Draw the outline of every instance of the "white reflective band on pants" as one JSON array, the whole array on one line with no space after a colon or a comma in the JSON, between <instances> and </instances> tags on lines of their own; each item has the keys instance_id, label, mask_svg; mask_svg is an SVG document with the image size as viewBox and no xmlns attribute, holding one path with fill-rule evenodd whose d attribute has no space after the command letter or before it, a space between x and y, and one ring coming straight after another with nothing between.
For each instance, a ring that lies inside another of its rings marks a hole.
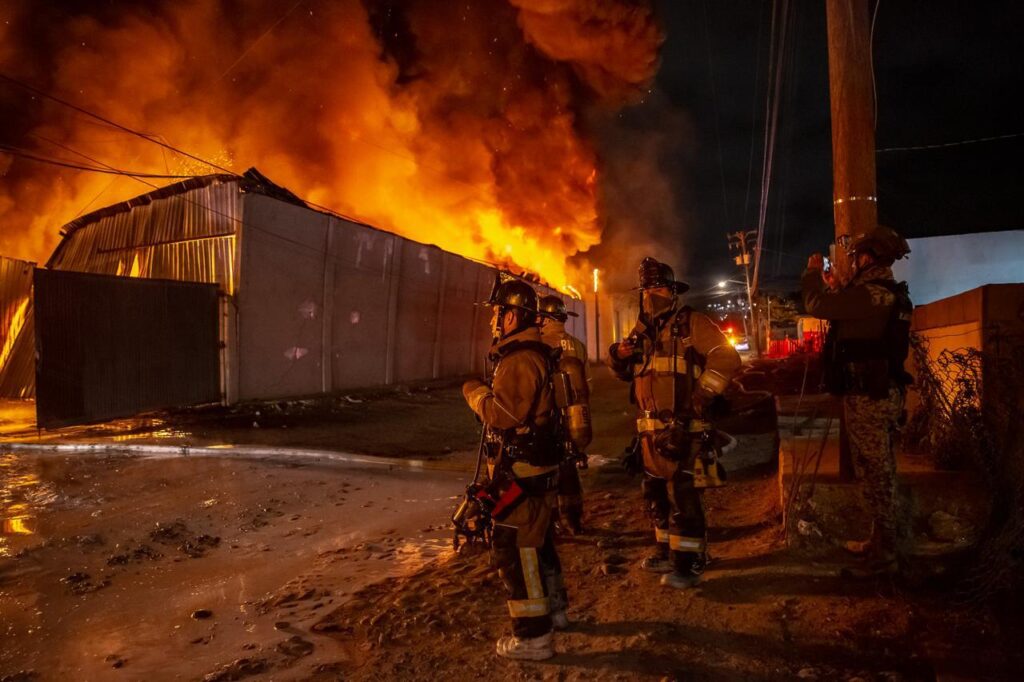
<instances>
[{"instance_id":1,"label":"white reflective band on pants","mask_svg":"<svg viewBox=\"0 0 1024 682\"><path fill-rule=\"evenodd\" d=\"M669 538L670 549L677 551L692 552L702 552L705 548L705 542L703 538L699 537L691 537L674 535L670 535Z\"/></svg>"},{"instance_id":2,"label":"white reflective band on pants","mask_svg":"<svg viewBox=\"0 0 1024 682\"><path fill-rule=\"evenodd\" d=\"M528 598L521 600L507 600L510 615L514 618L544 616L550 612L549 599L545 596L541 577L537 549L530 547L520 547L519 552L523 575Z\"/></svg>"}]
</instances>

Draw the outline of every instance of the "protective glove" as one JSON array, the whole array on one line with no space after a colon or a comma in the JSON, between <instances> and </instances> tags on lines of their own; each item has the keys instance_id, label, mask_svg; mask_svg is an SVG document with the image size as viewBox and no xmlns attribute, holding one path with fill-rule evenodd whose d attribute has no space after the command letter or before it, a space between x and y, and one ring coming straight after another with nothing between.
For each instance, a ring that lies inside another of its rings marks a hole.
<instances>
[{"instance_id":1,"label":"protective glove","mask_svg":"<svg viewBox=\"0 0 1024 682\"><path fill-rule=\"evenodd\" d=\"M478 379L470 379L463 384L462 389L464 397L468 402L471 394L476 390L482 387L486 387L485 383Z\"/></svg>"}]
</instances>

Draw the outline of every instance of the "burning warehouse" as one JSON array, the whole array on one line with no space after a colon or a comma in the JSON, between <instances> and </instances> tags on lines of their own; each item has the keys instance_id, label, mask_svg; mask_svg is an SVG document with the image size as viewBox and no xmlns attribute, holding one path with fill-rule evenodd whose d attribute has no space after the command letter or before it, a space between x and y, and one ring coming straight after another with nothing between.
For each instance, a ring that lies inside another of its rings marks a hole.
<instances>
[{"instance_id":1,"label":"burning warehouse","mask_svg":"<svg viewBox=\"0 0 1024 682\"><path fill-rule=\"evenodd\" d=\"M438 248L310 208L296 196L252 170L243 176L211 175L192 178L91 213L68 224L46 268L35 272L34 320L18 323L20 333L5 341L5 375L32 363L33 350L38 351L38 410L41 425L89 421L177 405L304 396L354 388L406 383L481 372L490 337L487 311L473 304L487 298L496 270ZM4 385L7 398L32 394L32 373L20 372L20 385ZM567 300L569 308L582 314L568 323L573 332L584 336L583 302ZM22 291L4 316L8 329L28 300ZM34 322L37 342L29 338Z\"/></svg>"}]
</instances>

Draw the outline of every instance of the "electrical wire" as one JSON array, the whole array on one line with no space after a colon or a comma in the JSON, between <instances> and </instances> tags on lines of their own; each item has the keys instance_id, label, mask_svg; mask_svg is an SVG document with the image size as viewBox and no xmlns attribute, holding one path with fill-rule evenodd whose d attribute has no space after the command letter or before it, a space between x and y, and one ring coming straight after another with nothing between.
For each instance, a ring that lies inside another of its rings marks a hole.
<instances>
[{"instance_id":1,"label":"electrical wire","mask_svg":"<svg viewBox=\"0 0 1024 682\"><path fill-rule=\"evenodd\" d=\"M761 264L761 258L773 164L774 160L775 142L778 126L778 112L783 76L784 57L786 53L786 39L790 20L788 0L781 0L781 6L779 10L779 35L776 54L774 58L774 83L767 89L766 100L765 148L762 166L762 188L755 249L753 275L751 279L751 295L756 294ZM773 8L773 26L775 24Z\"/></svg>"},{"instance_id":2,"label":"electrical wire","mask_svg":"<svg viewBox=\"0 0 1024 682\"><path fill-rule=\"evenodd\" d=\"M232 171L214 163L180 149L166 142L99 115L14 78L0 71L0 80L21 88L38 96L52 101L75 111L93 118L117 129L166 148L178 154L199 162L227 174L239 175Z\"/></svg>"},{"instance_id":3,"label":"electrical wire","mask_svg":"<svg viewBox=\"0 0 1024 682\"><path fill-rule=\"evenodd\" d=\"M40 134L34 131L29 131L28 135L37 139L94 162L96 161L85 155L57 141ZM73 219L77 219L118 181L120 177L114 176L101 191L96 194L78 210ZM164 162L165 172L170 173L166 160L165 151L161 147L161 152ZM138 153L132 160L133 163L138 160Z\"/></svg>"},{"instance_id":4,"label":"electrical wire","mask_svg":"<svg viewBox=\"0 0 1024 682\"><path fill-rule=\"evenodd\" d=\"M225 78L238 64L242 62L255 47L272 32L306 0L298 0L294 4L241 53L237 59L222 73L218 80Z\"/></svg>"},{"instance_id":5,"label":"electrical wire","mask_svg":"<svg viewBox=\"0 0 1024 682\"><path fill-rule=\"evenodd\" d=\"M46 164L80 171L125 176L137 178L168 179L187 179L195 176L187 175L178 175L156 174L105 168L73 163L68 161L40 156L19 148L4 144L0 144L0 152L24 159Z\"/></svg>"},{"instance_id":6,"label":"electrical wire","mask_svg":"<svg viewBox=\"0 0 1024 682\"><path fill-rule=\"evenodd\" d=\"M760 71L761 43L764 23L763 14L759 6L758 17L758 28L755 52L754 85L751 101L751 140L748 161L748 172L742 216L742 220L746 221L753 173L753 162L756 137L756 107L758 96L758 88Z\"/></svg>"},{"instance_id":7,"label":"electrical wire","mask_svg":"<svg viewBox=\"0 0 1024 682\"><path fill-rule=\"evenodd\" d=\"M997 141L1024 137L1024 132L970 139L951 142L926 145L895 147L884 148L875 150L876 154L896 152L911 151L931 150Z\"/></svg>"}]
</instances>

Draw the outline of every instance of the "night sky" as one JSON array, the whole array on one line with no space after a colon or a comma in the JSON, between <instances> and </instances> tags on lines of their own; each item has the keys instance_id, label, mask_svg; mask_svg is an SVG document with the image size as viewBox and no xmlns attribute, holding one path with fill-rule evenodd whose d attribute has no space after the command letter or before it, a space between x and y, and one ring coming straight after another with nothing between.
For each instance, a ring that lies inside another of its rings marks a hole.
<instances>
[{"instance_id":1,"label":"night sky","mask_svg":"<svg viewBox=\"0 0 1024 682\"><path fill-rule=\"evenodd\" d=\"M771 3L664 0L658 6L667 30L654 98L624 114L623 119L642 126L646 108L667 106L685 113L693 128L686 133L695 147L673 158L665 154L660 161L685 206L687 275L699 282L734 273L725 242L725 232L755 228L759 203ZM877 149L923 145L1024 132L1019 103L1024 60L1020 44L1024 4L1007 2L899 1L879 5L874 36L874 60L878 98ZM825 249L832 236L831 150L825 2L789 2L790 36L765 241L764 284L784 288L794 285L809 251ZM1024 137L925 151L887 152L877 154L879 219L910 237L1023 228L1022 202Z\"/></svg>"}]
</instances>

